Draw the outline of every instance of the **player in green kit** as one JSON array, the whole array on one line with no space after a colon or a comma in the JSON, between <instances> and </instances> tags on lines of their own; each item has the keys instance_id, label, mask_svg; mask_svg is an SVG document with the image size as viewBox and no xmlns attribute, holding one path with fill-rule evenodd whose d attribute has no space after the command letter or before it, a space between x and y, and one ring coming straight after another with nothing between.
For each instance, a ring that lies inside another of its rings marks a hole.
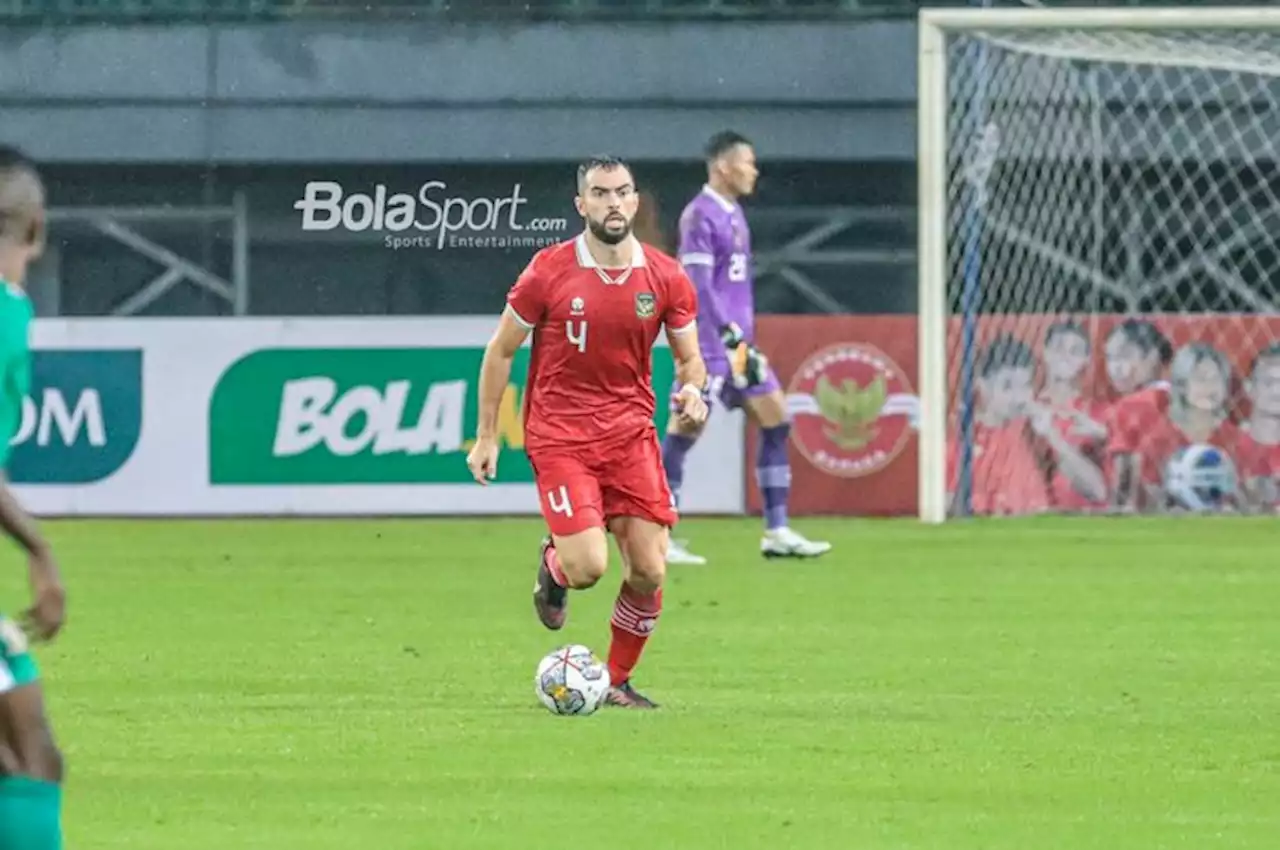
<instances>
[{"instance_id":1,"label":"player in green kit","mask_svg":"<svg viewBox=\"0 0 1280 850\"><path fill-rule=\"evenodd\" d=\"M62 850L61 809L62 760L46 718L38 672L28 649L28 635L43 640L51 639L63 625L66 598L51 550L32 520L17 502L4 477L0 477L0 527L27 552L30 582L34 603L19 623L0 614L0 850ZM8 465L9 443L20 425L22 404L30 385L30 354L28 338L33 309L23 287L28 267L42 253L45 237L44 188L34 164L16 149L0 146L0 466Z\"/></svg>"}]
</instances>

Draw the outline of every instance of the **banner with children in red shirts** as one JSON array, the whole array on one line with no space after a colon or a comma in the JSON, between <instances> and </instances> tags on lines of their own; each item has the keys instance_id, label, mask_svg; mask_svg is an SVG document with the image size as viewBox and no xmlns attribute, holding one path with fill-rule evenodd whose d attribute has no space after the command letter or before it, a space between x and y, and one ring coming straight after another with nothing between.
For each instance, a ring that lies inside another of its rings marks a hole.
<instances>
[{"instance_id":1,"label":"banner with children in red shirts","mask_svg":"<svg viewBox=\"0 0 1280 850\"><path fill-rule=\"evenodd\" d=\"M1091 315L989 316L978 320L972 352L972 410L969 506L973 514L1205 511L1271 511L1280 504L1280 317L1245 315ZM910 316L805 317L767 316L758 321L757 340L786 388L791 416L792 512L797 514L910 515L917 510L917 318ZM957 405L963 365L958 318L949 325L948 494L957 493L964 452ZM747 484L749 510L760 510L752 472L755 436L748 429Z\"/></svg>"}]
</instances>

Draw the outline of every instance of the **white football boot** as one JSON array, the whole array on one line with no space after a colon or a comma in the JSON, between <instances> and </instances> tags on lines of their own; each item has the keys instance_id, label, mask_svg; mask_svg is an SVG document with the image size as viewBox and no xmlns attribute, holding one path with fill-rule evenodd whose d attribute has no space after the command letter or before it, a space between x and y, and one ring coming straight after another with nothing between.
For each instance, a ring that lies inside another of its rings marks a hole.
<instances>
[{"instance_id":1,"label":"white football boot","mask_svg":"<svg viewBox=\"0 0 1280 850\"><path fill-rule=\"evenodd\" d=\"M767 558L809 558L818 557L830 551L831 544L824 541L811 541L787 527L767 531L761 541L761 554Z\"/></svg>"},{"instance_id":2,"label":"white football boot","mask_svg":"<svg viewBox=\"0 0 1280 850\"><path fill-rule=\"evenodd\" d=\"M704 565L708 563L706 559L691 552L686 547L684 540L669 540L668 552L666 558L666 563L670 565Z\"/></svg>"}]
</instances>

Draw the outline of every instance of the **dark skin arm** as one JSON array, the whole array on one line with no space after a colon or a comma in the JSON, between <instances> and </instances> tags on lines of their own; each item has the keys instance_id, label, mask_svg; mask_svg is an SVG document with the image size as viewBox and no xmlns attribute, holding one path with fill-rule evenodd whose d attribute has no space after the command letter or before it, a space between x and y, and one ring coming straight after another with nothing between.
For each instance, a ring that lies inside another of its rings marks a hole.
<instances>
[{"instance_id":1,"label":"dark skin arm","mask_svg":"<svg viewBox=\"0 0 1280 850\"><path fill-rule=\"evenodd\" d=\"M17 501L6 479L0 479L0 527L28 553L29 577L33 600L32 606L24 615L25 624L29 632L41 639L48 640L55 636L62 627L65 617L65 593L51 549L33 520Z\"/></svg>"}]
</instances>

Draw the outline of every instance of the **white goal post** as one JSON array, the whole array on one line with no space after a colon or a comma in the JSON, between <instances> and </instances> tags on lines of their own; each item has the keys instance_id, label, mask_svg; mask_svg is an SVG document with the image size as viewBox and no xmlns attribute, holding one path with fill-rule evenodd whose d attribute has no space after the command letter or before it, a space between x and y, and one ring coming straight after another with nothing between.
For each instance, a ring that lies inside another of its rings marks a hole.
<instances>
[{"instance_id":1,"label":"white goal post","mask_svg":"<svg viewBox=\"0 0 1280 850\"><path fill-rule=\"evenodd\" d=\"M1263 466L1270 433L1280 429L1280 320L1280 7L1258 8L926 9L919 15L918 94L920 520L935 524L957 515L1056 512L1275 509L1280 468ZM1130 434L1127 401L1140 392L1166 392L1174 433L1190 435L1177 450L1151 448L1153 428ZM1027 465L995 456L1010 451L1003 424L1017 421L1044 476L1043 487L1026 485ZM1078 365L1049 344L1056 334L1075 335L1085 359ZM1265 395L1260 371L1274 354L1275 399ZM1221 374L1221 394L1205 387L1212 366ZM1201 463L1223 464L1231 472L1206 473ZM1016 365L1032 376L1029 388L1011 371ZM1080 399L1065 402L1073 381Z\"/></svg>"}]
</instances>

